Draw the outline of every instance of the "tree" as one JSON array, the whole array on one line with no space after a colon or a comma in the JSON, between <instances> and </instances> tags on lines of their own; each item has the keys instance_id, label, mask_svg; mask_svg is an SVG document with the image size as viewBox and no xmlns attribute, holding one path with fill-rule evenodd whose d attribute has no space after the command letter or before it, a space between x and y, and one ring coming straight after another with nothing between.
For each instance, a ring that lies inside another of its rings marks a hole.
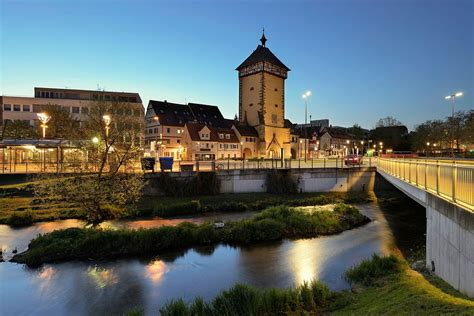
<instances>
[{"instance_id":1,"label":"tree","mask_svg":"<svg viewBox=\"0 0 474 316\"><path fill-rule=\"evenodd\" d=\"M98 142L87 141L84 145L90 153L89 157L96 167L92 171L89 165L81 165L72 176L64 177L60 175L43 175L39 177L39 181L35 188L35 195L41 199L58 199L68 201L76 205L83 211L88 223L95 227L104 220L118 217L130 205L138 201L141 196L141 190L144 184L142 173L125 173L127 166L139 160L143 120L141 113L131 113L130 104L113 101L98 100L90 102L87 118L83 125L83 132L87 139L97 138ZM110 119L110 124L105 123L104 116Z\"/></svg>"},{"instance_id":2,"label":"tree","mask_svg":"<svg viewBox=\"0 0 474 316\"><path fill-rule=\"evenodd\" d=\"M355 139L358 140L363 140L364 138L364 132L361 126L360 127L357 123L352 126L354 127L349 128L350 132L351 133L353 134Z\"/></svg>"},{"instance_id":3,"label":"tree","mask_svg":"<svg viewBox=\"0 0 474 316\"><path fill-rule=\"evenodd\" d=\"M2 138L34 138L38 136L37 130L32 126L30 125L28 121L16 120L5 120L3 128Z\"/></svg>"},{"instance_id":4,"label":"tree","mask_svg":"<svg viewBox=\"0 0 474 316\"><path fill-rule=\"evenodd\" d=\"M80 125L78 120L72 117L70 112L67 108L54 104L47 104L42 107L42 111L48 114L51 118L47 125L47 137L50 138L77 139L84 137L81 132Z\"/></svg>"},{"instance_id":5,"label":"tree","mask_svg":"<svg viewBox=\"0 0 474 316\"><path fill-rule=\"evenodd\" d=\"M377 123L376 122L376 127L386 127L395 126L399 126L403 125L401 122L394 118L390 116L387 116L387 117L379 119Z\"/></svg>"}]
</instances>

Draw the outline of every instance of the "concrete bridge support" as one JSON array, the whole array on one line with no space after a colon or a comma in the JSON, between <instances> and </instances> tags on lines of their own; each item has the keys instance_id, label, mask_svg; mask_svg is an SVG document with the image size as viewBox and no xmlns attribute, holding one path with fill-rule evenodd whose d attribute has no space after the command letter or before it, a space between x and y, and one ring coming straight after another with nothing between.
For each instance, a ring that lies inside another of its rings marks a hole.
<instances>
[{"instance_id":1,"label":"concrete bridge support","mask_svg":"<svg viewBox=\"0 0 474 316\"><path fill-rule=\"evenodd\" d=\"M427 267L455 288L468 295L474 298L474 213L468 211L445 200L428 193L426 207L427 226L426 243L426 251Z\"/></svg>"},{"instance_id":2,"label":"concrete bridge support","mask_svg":"<svg viewBox=\"0 0 474 316\"><path fill-rule=\"evenodd\" d=\"M426 208L427 227L426 242L426 267L432 271L455 288L469 296L474 297L474 213L468 209L455 204L445 199L387 173L379 169L378 173L408 196Z\"/></svg>"}]
</instances>

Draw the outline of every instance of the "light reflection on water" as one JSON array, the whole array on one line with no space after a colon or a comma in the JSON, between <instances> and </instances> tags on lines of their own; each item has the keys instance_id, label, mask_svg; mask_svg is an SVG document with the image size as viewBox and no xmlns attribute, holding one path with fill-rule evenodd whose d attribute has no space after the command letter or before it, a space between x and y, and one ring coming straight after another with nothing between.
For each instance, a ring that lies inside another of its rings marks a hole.
<instances>
[{"instance_id":1,"label":"light reflection on water","mask_svg":"<svg viewBox=\"0 0 474 316\"><path fill-rule=\"evenodd\" d=\"M156 314L160 306L172 299L183 298L188 301L197 296L209 299L238 282L260 287L291 287L313 279L320 279L335 291L349 287L342 276L348 268L375 253L385 254L393 244L393 237L383 215L375 205L360 206L361 211L375 220L365 226L336 235L310 239L290 240L244 247L233 247L224 245L210 246L172 252L149 259L127 259L102 262L71 262L45 265L38 269L29 269L24 266L11 263L0 263L0 315L29 314L44 315L69 314L121 314L136 306L145 308L146 313ZM0 244L12 244L4 239L5 232L4 227L0 227ZM28 239L25 235L19 234L19 239ZM31 237L31 232L27 229L25 234Z\"/></svg>"}]
</instances>

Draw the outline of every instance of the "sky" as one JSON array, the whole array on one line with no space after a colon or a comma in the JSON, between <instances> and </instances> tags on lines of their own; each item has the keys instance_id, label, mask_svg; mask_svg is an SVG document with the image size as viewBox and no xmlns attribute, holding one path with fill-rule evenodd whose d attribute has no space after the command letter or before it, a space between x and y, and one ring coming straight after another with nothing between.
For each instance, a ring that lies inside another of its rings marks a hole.
<instances>
[{"instance_id":1,"label":"sky","mask_svg":"<svg viewBox=\"0 0 474 316\"><path fill-rule=\"evenodd\" d=\"M301 96L307 89L313 93L308 103L308 113L314 119L329 118L332 125L351 126L356 123L366 128L373 128L380 117L393 116L412 129L415 125L430 119L442 119L451 114L451 104L443 97L461 90L465 95L456 101L456 110L474 109L474 0L407 0L243 1L209 0L195 1L53 0L0 0L1 27L0 95L33 96L34 86L134 92L139 92L145 107L150 99L181 103L190 102L218 105L226 118L233 118L238 111L238 75L235 68L252 53L259 43L263 26L268 40L267 45L278 58L290 68L285 88L285 110L287 118L294 122L304 122L304 102Z\"/></svg>"}]
</instances>

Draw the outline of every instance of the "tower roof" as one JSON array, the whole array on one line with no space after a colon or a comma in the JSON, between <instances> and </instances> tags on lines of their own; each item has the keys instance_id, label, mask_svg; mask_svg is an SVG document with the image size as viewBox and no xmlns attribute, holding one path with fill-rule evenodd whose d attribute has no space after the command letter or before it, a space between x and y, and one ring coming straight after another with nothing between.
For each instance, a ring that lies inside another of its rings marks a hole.
<instances>
[{"instance_id":1,"label":"tower roof","mask_svg":"<svg viewBox=\"0 0 474 316\"><path fill-rule=\"evenodd\" d=\"M257 47L247 59L236 68L237 71L245 67L261 62L268 62L272 64L282 68L290 72L290 69L279 60L270 50L270 49L265 46L267 40L263 34L261 39L262 45L258 45Z\"/></svg>"}]
</instances>

